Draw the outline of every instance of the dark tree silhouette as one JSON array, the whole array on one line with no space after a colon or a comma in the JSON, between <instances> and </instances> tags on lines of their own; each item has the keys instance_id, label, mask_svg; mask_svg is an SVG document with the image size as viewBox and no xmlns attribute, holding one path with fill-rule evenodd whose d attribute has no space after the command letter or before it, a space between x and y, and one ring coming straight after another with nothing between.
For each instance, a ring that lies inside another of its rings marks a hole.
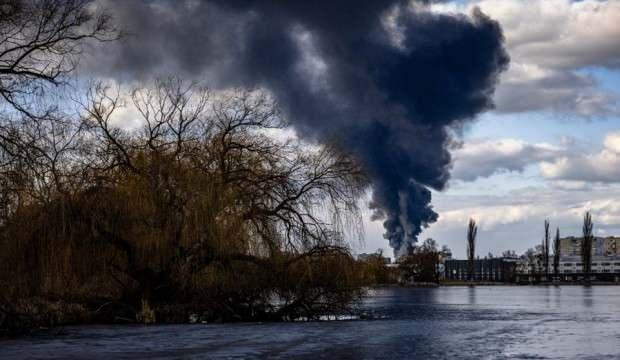
<instances>
[{"instance_id":1,"label":"dark tree silhouette","mask_svg":"<svg viewBox=\"0 0 620 360\"><path fill-rule=\"evenodd\" d=\"M41 192L49 193L52 187L56 187L68 176L60 175L59 171L66 163L67 155L75 150L74 146L80 141L80 124L68 120L60 105L66 90L70 89L69 83L84 48L92 41L105 41L117 39L121 34L113 26L111 17L104 11L97 10L89 0L39 0L33 1L11 0L0 0L0 225L6 222L10 216L19 206L15 206L15 202L23 203L27 199L18 193L30 185L40 199ZM68 191L67 187L57 189L62 192Z\"/></svg>"},{"instance_id":2,"label":"dark tree silhouette","mask_svg":"<svg viewBox=\"0 0 620 360\"><path fill-rule=\"evenodd\" d=\"M469 279L474 281L474 270L475 248L476 238L478 229L476 223L474 219L470 219L468 224L467 241L467 251L468 265Z\"/></svg>"},{"instance_id":3,"label":"dark tree silhouette","mask_svg":"<svg viewBox=\"0 0 620 360\"><path fill-rule=\"evenodd\" d=\"M75 69L80 53L89 40L107 41L118 38L119 33L113 26L109 14L94 12L90 2L85 0L42 0L38 1L0 1L0 99L8 104L15 110L29 117L45 117L55 106L44 107L42 112L35 109L33 98L40 98L50 85L56 87L64 83L67 75Z\"/></svg>"},{"instance_id":4,"label":"dark tree silhouette","mask_svg":"<svg viewBox=\"0 0 620 360\"><path fill-rule=\"evenodd\" d=\"M586 283L589 283L590 279L592 256L592 244L594 239L593 232L593 225L590 212L586 212L584 217L583 228L583 238L581 244L581 255L583 272L585 279Z\"/></svg>"},{"instance_id":5,"label":"dark tree silhouette","mask_svg":"<svg viewBox=\"0 0 620 360\"><path fill-rule=\"evenodd\" d=\"M559 228L556 228L556 233L553 244L554 257L553 258L553 264L554 276L557 278L559 274L559 264L560 262L561 250L560 233Z\"/></svg>"},{"instance_id":6,"label":"dark tree silhouette","mask_svg":"<svg viewBox=\"0 0 620 360\"><path fill-rule=\"evenodd\" d=\"M549 272L549 266L550 244L549 221L545 219L544 226L544 232L545 230L542 246L542 259L543 267L545 274L545 276L548 276Z\"/></svg>"},{"instance_id":7,"label":"dark tree silhouette","mask_svg":"<svg viewBox=\"0 0 620 360\"><path fill-rule=\"evenodd\" d=\"M0 198L8 203L0 212L0 314L27 312L12 310L22 299L47 298L69 302L84 299L98 305L119 301L137 310L135 319L147 323L167 317L167 305L184 304L175 309L185 319L186 304L223 319L290 319L343 311L362 293L359 270L341 233L354 230L361 221L356 203L367 187L366 177L355 161L334 146L306 149L294 140L285 141L266 136L263 131L283 126L276 104L260 91L230 91L213 99L207 90L172 79L138 87L126 95L97 84L84 98L81 117L60 122L45 118L28 118L17 142L28 156L0 151ZM124 99L136 107L142 127L122 130L110 121ZM276 308L270 304L276 295L284 305ZM12 191L4 191L6 183Z\"/></svg>"},{"instance_id":8,"label":"dark tree silhouette","mask_svg":"<svg viewBox=\"0 0 620 360\"><path fill-rule=\"evenodd\" d=\"M412 247L407 256L404 256L400 262L399 266L402 276L409 281L414 282L439 282L439 275L437 270L437 266L439 262L441 253L435 240L428 238L421 245Z\"/></svg>"}]
</instances>

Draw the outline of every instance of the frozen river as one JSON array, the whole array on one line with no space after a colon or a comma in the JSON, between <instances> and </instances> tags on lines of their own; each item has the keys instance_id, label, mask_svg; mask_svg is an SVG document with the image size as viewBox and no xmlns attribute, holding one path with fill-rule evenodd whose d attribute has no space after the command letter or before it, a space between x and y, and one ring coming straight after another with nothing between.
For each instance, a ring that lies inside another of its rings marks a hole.
<instances>
[{"instance_id":1,"label":"frozen river","mask_svg":"<svg viewBox=\"0 0 620 360\"><path fill-rule=\"evenodd\" d=\"M620 286L605 286L593 287L569 286L557 287L497 286L493 287L389 288L373 290L363 305L368 311L386 317L382 320L364 321L334 321L303 323L236 324L145 326L97 326L67 327L62 336L25 338L0 341L0 359L199 359L203 358L226 359L298 358L303 359L397 359L444 359L448 358L491 359L515 358L524 359L620 359Z\"/></svg>"}]
</instances>

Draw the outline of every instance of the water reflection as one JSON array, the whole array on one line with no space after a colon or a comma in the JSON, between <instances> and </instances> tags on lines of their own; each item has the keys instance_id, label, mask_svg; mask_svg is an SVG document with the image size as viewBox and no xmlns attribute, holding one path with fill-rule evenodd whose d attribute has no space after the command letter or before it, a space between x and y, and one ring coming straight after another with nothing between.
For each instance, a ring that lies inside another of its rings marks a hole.
<instances>
[{"instance_id":1,"label":"water reflection","mask_svg":"<svg viewBox=\"0 0 620 360\"><path fill-rule=\"evenodd\" d=\"M475 305L476 303L476 289L478 289L474 286L470 286L469 288L468 286L468 296L469 304L471 305Z\"/></svg>"},{"instance_id":2,"label":"water reflection","mask_svg":"<svg viewBox=\"0 0 620 360\"><path fill-rule=\"evenodd\" d=\"M63 337L29 338L0 342L3 359L65 359L152 358L167 359L186 358L301 359L335 358L362 359L386 358L395 359L463 359L530 358L563 359L587 358L596 359L620 359L618 340L620 324L620 286L594 287L495 286L491 287L443 287L434 289L384 288L374 291L362 306L366 311L385 316L382 320L293 323L186 325L142 327L95 326L67 328Z\"/></svg>"},{"instance_id":3,"label":"water reflection","mask_svg":"<svg viewBox=\"0 0 620 360\"><path fill-rule=\"evenodd\" d=\"M544 299L546 307L549 308L551 304L551 290L550 286L546 286L548 285L542 287L544 295Z\"/></svg>"},{"instance_id":4,"label":"water reflection","mask_svg":"<svg viewBox=\"0 0 620 360\"><path fill-rule=\"evenodd\" d=\"M590 308L593 307L594 303L593 294L593 287L591 286L583 286L581 287L582 291L582 294L583 304L586 308Z\"/></svg>"},{"instance_id":5,"label":"water reflection","mask_svg":"<svg viewBox=\"0 0 620 360\"><path fill-rule=\"evenodd\" d=\"M554 305L556 309L559 309L561 307L562 301L561 302L562 296L562 287L558 285L554 285L553 287L553 291Z\"/></svg>"}]
</instances>

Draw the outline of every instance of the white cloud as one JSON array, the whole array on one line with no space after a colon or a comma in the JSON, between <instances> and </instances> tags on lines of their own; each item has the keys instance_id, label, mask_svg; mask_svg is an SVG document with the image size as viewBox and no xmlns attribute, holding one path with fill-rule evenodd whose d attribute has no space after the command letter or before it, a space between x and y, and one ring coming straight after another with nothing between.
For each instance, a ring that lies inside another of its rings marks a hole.
<instances>
[{"instance_id":1,"label":"white cloud","mask_svg":"<svg viewBox=\"0 0 620 360\"><path fill-rule=\"evenodd\" d=\"M585 202L578 207L571 209L572 216L582 216L587 211L591 212L599 225L612 226L620 224L620 203L614 199L604 198Z\"/></svg>"},{"instance_id":2,"label":"white cloud","mask_svg":"<svg viewBox=\"0 0 620 360\"><path fill-rule=\"evenodd\" d=\"M470 139L452 152L453 162L452 179L467 181L474 181L480 178L487 178L500 173L509 172L522 172L529 166L537 165L543 178L549 180L555 181L556 186L566 190L585 187L590 182L620 183L620 131L608 133L604 138L601 149L588 153L583 152L584 147L573 139L560 137L558 146L546 143L531 143L518 139Z\"/></svg>"},{"instance_id":3,"label":"white cloud","mask_svg":"<svg viewBox=\"0 0 620 360\"><path fill-rule=\"evenodd\" d=\"M130 101L126 101L123 105L116 108L112 115L110 119L110 124L114 126L118 127L122 129L131 131L140 128L144 124L142 119L143 119L138 110Z\"/></svg>"},{"instance_id":4,"label":"white cloud","mask_svg":"<svg viewBox=\"0 0 620 360\"><path fill-rule=\"evenodd\" d=\"M514 139L501 139L497 140L481 139L475 139L464 143L462 147L453 151L453 166L452 177L456 179L467 181L472 181L482 177L488 177L499 172L521 172L529 165L542 161L555 159L558 155L562 153L562 149L553 145L544 143L536 144L530 144L522 140Z\"/></svg>"},{"instance_id":5,"label":"white cloud","mask_svg":"<svg viewBox=\"0 0 620 360\"><path fill-rule=\"evenodd\" d=\"M604 140L604 147L609 150L615 152L616 154L620 154L620 132L614 132L607 134L607 135Z\"/></svg>"},{"instance_id":6,"label":"white cloud","mask_svg":"<svg viewBox=\"0 0 620 360\"><path fill-rule=\"evenodd\" d=\"M495 100L498 112L522 112L540 110L551 110L559 113L574 114L585 117L589 117L597 115L612 115L618 113L617 100L615 95L607 91L598 88L596 80L590 76L577 73L573 71L549 69L532 64L521 64L513 60L508 71L503 75L500 85L496 91Z\"/></svg>"},{"instance_id":7,"label":"white cloud","mask_svg":"<svg viewBox=\"0 0 620 360\"><path fill-rule=\"evenodd\" d=\"M301 55L301 59L297 66L297 71L308 80L310 87L316 92L328 90L329 86L328 75L328 65L321 57L317 48L316 40L311 32L301 26L297 26L293 28L292 36L295 40Z\"/></svg>"},{"instance_id":8,"label":"white cloud","mask_svg":"<svg viewBox=\"0 0 620 360\"><path fill-rule=\"evenodd\" d=\"M497 111L514 112L538 110L550 110L586 116L618 114L617 96L600 88L594 79L580 72L585 68L600 67L616 70L620 67L620 1L610 0L605 1L593 0L576 1L566 0L533 0L525 2L521 0L473 0L466 4L446 3L432 5L435 12L470 12L473 7L479 7L482 11L500 22L504 31L511 62L509 70L504 74L496 95Z\"/></svg>"},{"instance_id":9,"label":"white cloud","mask_svg":"<svg viewBox=\"0 0 620 360\"><path fill-rule=\"evenodd\" d=\"M491 229L501 225L517 223L524 221L525 219L543 211L543 209L532 204L518 204L516 205L477 206L442 212L438 222L435 226L455 227L459 228L466 224L470 218L475 219L481 229Z\"/></svg>"},{"instance_id":10,"label":"white cloud","mask_svg":"<svg viewBox=\"0 0 620 360\"><path fill-rule=\"evenodd\" d=\"M504 30L508 47L513 55L519 63L532 64L550 68L574 68L595 65L616 68L620 67L620 48L618 44L620 36L620 27L618 23L620 16L620 2L613 0L586 0L582 1L560 0L531 0L524 3L522 0L474 0L465 5L457 5L453 3L432 5L435 11L452 12L470 12L473 7L479 7L482 11L500 22Z\"/></svg>"},{"instance_id":11,"label":"white cloud","mask_svg":"<svg viewBox=\"0 0 620 360\"><path fill-rule=\"evenodd\" d=\"M582 154L576 153L571 156L563 156L550 162L543 162L539 165L543 176L549 179L585 181L596 182L620 182L620 132L613 132L606 135L603 144L603 148L599 152L591 154Z\"/></svg>"},{"instance_id":12,"label":"white cloud","mask_svg":"<svg viewBox=\"0 0 620 360\"><path fill-rule=\"evenodd\" d=\"M573 191L588 190L592 188L592 185L588 182L584 181L572 180L557 180L551 182L553 188L564 191Z\"/></svg>"}]
</instances>

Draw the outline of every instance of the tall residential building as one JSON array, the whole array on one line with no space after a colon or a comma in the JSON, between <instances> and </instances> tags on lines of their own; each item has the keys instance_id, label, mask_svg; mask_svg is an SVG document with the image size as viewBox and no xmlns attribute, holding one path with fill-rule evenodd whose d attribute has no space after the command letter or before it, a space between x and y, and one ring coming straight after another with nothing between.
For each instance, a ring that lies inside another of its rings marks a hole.
<instances>
[{"instance_id":1,"label":"tall residential building","mask_svg":"<svg viewBox=\"0 0 620 360\"><path fill-rule=\"evenodd\" d=\"M595 237L592 247L592 256L609 256L620 255L620 237ZM581 256L581 245L582 237L571 237L560 238L561 252L561 256L564 257Z\"/></svg>"},{"instance_id":2,"label":"tall residential building","mask_svg":"<svg viewBox=\"0 0 620 360\"><path fill-rule=\"evenodd\" d=\"M594 279L601 281L620 282L620 237L595 237L592 246L592 263L590 276ZM561 245L561 254L558 269L558 276L561 281L574 281L583 278L583 266L581 258L581 237L566 237L560 239ZM543 267L542 249L539 244L533 251L526 252L517 262L517 282L548 281L550 276L554 276L552 264L548 275ZM553 260L552 253L549 260L551 265Z\"/></svg>"},{"instance_id":3,"label":"tall residential building","mask_svg":"<svg viewBox=\"0 0 620 360\"><path fill-rule=\"evenodd\" d=\"M605 240L603 247L603 255L606 256L614 256L612 255L620 256L620 237L606 237Z\"/></svg>"}]
</instances>

